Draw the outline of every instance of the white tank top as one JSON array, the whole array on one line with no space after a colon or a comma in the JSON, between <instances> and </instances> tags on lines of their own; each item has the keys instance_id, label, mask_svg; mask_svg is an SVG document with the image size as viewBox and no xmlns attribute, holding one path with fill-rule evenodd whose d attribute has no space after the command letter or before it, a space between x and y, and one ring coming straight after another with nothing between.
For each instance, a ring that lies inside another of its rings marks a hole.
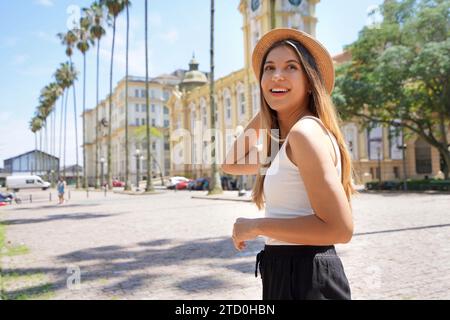
<instances>
[{"instance_id":1,"label":"white tank top","mask_svg":"<svg viewBox=\"0 0 450 320\"><path fill-rule=\"evenodd\" d=\"M265 202L265 217L270 218L293 218L301 216L306 216L314 214L307 193L303 180L298 170L297 166L293 164L286 154L286 144L288 140L289 133L267 171L263 186ZM320 119L310 116L305 116L300 121L306 118L315 119L326 130L332 142L333 147L335 151L337 161L336 168L339 177L341 180L341 157L339 148L335 137L326 128L323 124ZM299 245L297 244L283 242L267 237L265 243L268 245Z\"/></svg>"}]
</instances>

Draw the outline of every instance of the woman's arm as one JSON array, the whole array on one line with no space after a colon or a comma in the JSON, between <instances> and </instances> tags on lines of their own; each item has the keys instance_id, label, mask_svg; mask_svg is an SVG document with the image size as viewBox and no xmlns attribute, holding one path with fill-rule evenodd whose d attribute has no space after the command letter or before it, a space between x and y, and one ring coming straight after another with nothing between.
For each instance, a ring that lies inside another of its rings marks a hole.
<instances>
[{"instance_id":1,"label":"woman's arm","mask_svg":"<svg viewBox=\"0 0 450 320\"><path fill-rule=\"evenodd\" d=\"M319 124L313 120L304 119L301 123L301 127L297 124L293 127L289 136L288 142L292 151L292 160L297 166L306 188L309 199L315 215L288 219L274 219L270 218L254 219L238 219L234 225L233 238L236 248L242 249L244 241L253 239L259 235L269 237L280 241L308 245L328 245L338 243L346 243L350 241L353 234L353 225L351 209L327 147L327 138Z\"/></svg>"},{"instance_id":2,"label":"woman's arm","mask_svg":"<svg viewBox=\"0 0 450 320\"><path fill-rule=\"evenodd\" d=\"M222 170L228 174L237 175L252 175L257 174L259 167L259 160L258 151L256 147L261 129L261 120L260 113L258 112L239 136L233 144L222 165Z\"/></svg>"}]
</instances>

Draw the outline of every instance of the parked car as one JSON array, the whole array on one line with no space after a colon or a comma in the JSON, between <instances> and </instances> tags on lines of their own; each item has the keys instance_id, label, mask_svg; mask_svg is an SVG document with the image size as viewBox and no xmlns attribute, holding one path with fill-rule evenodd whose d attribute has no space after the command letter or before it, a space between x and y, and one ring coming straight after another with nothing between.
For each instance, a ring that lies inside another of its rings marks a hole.
<instances>
[{"instance_id":1,"label":"parked car","mask_svg":"<svg viewBox=\"0 0 450 320\"><path fill-rule=\"evenodd\" d=\"M125 187L125 182L118 180L113 180L112 182L112 186L115 187Z\"/></svg>"},{"instance_id":2,"label":"parked car","mask_svg":"<svg viewBox=\"0 0 450 320\"><path fill-rule=\"evenodd\" d=\"M12 191L17 192L21 189L35 189L40 188L38 189L46 190L50 187L50 183L42 180L39 176L33 175L25 175L21 176L8 176L6 179L6 185L7 189L14 190Z\"/></svg>"},{"instance_id":3,"label":"parked car","mask_svg":"<svg viewBox=\"0 0 450 320\"><path fill-rule=\"evenodd\" d=\"M175 189L176 185L180 182L189 182L189 179L185 177L178 176L174 176L174 177L169 178L169 182L167 188L168 189Z\"/></svg>"},{"instance_id":4,"label":"parked car","mask_svg":"<svg viewBox=\"0 0 450 320\"><path fill-rule=\"evenodd\" d=\"M187 189L187 187L190 183L194 181L195 180L190 179L187 181L181 181L176 184L175 189L178 190L182 190Z\"/></svg>"},{"instance_id":5,"label":"parked car","mask_svg":"<svg viewBox=\"0 0 450 320\"><path fill-rule=\"evenodd\" d=\"M209 188L209 178L198 178L190 184L188 184L188 189L191 190L208 190Z\"/></svg>"}]
</instances>

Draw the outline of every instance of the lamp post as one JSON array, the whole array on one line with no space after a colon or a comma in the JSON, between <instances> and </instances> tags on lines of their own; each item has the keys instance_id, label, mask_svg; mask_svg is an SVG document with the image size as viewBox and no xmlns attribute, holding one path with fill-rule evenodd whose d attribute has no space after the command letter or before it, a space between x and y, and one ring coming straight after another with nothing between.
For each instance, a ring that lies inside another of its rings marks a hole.
<instances>
[{"instance_id":1,"label":"lamp post","mask_svg":"<svg viewBox=\"0 0 450 320\"><path fill-rule=\"evenodd\" d=\"M140 167L140 163L141 153L139 149L136 149L135 153L136 161L136 191L139 191L139 179Z\"/></svg>"},{"instance_id":2,"label":"lamp post","mask_svg":"<svg viewBox=\"0 0 450 320\"><path fill-rule=\"evenodd\" d=\"M393 120L395 121L392 121L392 125L397 128L400 127L401 129L401 145L397 145L398 149L402 150L403 173L403 190L407 191L407 180L406 161L406 150L407 146L404 141L404 133L403 126L401 126L401 121L397 120Z\"/></svg>"},{"instance_id":3,"label":"lamp post","mask_svg":"<svg viewBox=\"0 0 450 320\"><path fill-rule=\"evenodd\" d=\"M100 179L102 189L104 187L104 183L103 179L104 175L104 170L105 158L103 157L102 156L100 160L101 164L101 168Z\"/></svg>"}]
</instances>

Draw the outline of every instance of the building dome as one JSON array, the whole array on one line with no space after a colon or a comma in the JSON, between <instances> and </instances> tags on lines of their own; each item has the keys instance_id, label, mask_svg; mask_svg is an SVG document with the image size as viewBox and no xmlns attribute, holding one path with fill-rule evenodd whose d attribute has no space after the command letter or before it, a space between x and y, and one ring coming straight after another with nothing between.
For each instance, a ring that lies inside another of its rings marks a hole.
<instances>
[{"instance_id":1,"label":"building dome","mask_svg":"<svg viewBox=\"0 0 450 320\"><path fill-rule=\"evenodd\" d=\"M185 74L182 82L182 86L189 87L198 86L206 84L208 80L206 76L203 72L199 71L198 68L199 64L195 58L195 54L193 56L189 63L189 70Z\"/></svg>"}]
</instances>

